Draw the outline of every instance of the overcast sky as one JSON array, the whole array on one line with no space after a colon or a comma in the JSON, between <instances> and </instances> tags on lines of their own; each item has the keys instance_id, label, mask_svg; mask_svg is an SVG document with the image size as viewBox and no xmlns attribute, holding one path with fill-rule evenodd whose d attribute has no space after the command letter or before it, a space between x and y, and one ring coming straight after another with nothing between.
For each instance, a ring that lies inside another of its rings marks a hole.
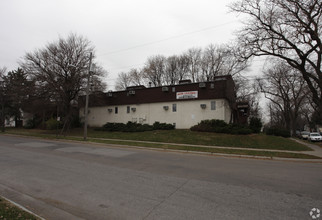
<instances>
[{"instance_id":1,"label":"overcast sky","mask_svg":"<svg viewBox=\"0 0 322 220\"><path fill-rule=\"evenodd\" d=\"M159 54L167 56L178 55L192 47L204 47L210 44L217 44L228 43L234 39L233 33L242 26L235 13L230 13L227 5L235 0L216 1L212 0L119 0L50 0L0 0L0 22L1 26L0 43L0 67L6 66L10 70L17 69L19 60L26 53L45 46L49 42L57 41L60 36L65 38L71 33L82 35L92 42L96 49L97 61L110 73L105 80L108 84L109 89L114 89L114 82L119 72L142 67L148 57Z\"/></svg>"}]
</instances>

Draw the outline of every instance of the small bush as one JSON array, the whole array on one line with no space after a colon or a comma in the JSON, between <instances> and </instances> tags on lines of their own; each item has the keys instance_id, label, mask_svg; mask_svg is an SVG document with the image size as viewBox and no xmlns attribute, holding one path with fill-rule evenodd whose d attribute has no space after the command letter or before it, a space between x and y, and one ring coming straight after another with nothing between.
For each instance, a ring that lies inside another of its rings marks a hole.
<instances>
[{"instance_id":1,"label":"small bush","mask_svg":"<svg viewBox=\"0 0 322 220\"><path fill-rule=\"evenodd\" d=\"M228 124L222 120L204 120L202 121L196 125L190 128L191 131L208 132L222 133L231 134L243 134L241 135L251 134L252 132L252 130L246 126L237 124Z\"/></svg>"},{"instance_id":2,"label":"small bush","mask_svg":"<svg viewBox=\"0 0 322 220\"><path fill-rule=\"evenodd\" d=\"M258 118L252 117L250 120L249 124L249 128L251 129L253 133L260 133L262 127L262 123L260 118Z\"/></svg>"},{"instance_id":3,"label":"small bush","mask_svg":"<svg viewBox=\"0 0 322 220\"><path fill-rule=\"evenodd\" d=\"M102 130L105 131L123 131L125 127L125 124L121 123L106 123L106 124L102 126Z\"/></svg>"},{"instance_id":4,"label":"small bush","mask_svg":"<svg viewBox=\"0 0 322 220\"><path fill-rule=\"evenodd\" d=\"M24 124L24 128L28 129L32 129L36 127L35 120L33 119L28 119L25 125Z\"/></svg>"},{"instance_id":5,"label":"small bush","mask_svg":"<svg viewBox=\"0 0 322 220\"><path fill-rule=\"evenodd\" d=\"M125 126L123 130L123 132L140 132L149 131L153 129L152 126L146 124L142 125L144 124L139 124L134 122L130 122L130 120Z\"/></svg>"},{"instance_id":6,"label":"small bush","mask_svg":"<svg viewBox=\"0 0 322 220\"><path fill-rule=\"evenodd\" d=\"M213 131L213 127L212 129L211 125L202 123L198 123L200 124L191 127L190 130L192 131L207 132L211 132Z\"/></svg>"},{"instance_id":7,"label":"small bush","mask_svg":"<svg viewBox=\"0 0 322 220\"><path fill-rule=\"evenodd\" d=\"M51 118L50 119L46 121L46 129L49 130L54 130L58 128L61 128L62 126L62 122L55 120L57 119Z\"/></svg>"},{"instance_id":8,"label":"small bush","mask_svg":"<svg viewBox=\"0 0 322 220\"><path fill-rule=\"evenodd\" d=\"M108 131L115 132L113 131L126 132L138 132L149 131L153 130L153 127L151 125L145 124L139 124L134 122L130 122L130 120L127 124L119 123L107 123L101 127L99 128L95 128L96 131Z\"/></svg>"},{"instance_id":9,"label":"small bush","mask_svg":"<svg viewBox=\"0 0 322 220\"><path fill-rule=\"evenodd\" d=\"M253 133L252 129L251 129L246 125L235 124L231 124L230 126L229 124L230 129L229 133L231 134L246 135Z\"/></svg>"},{"instance_id":10,"label":"small bush","mask_svg":"<svg viewBox=\"0 0 322 220\"><path fill-rule=\"evenodd\" d=\"M156 122L153 124L153 130L171 130L175 129L175 126L171 124Z\"/></svg>"},{"instance_id":11,"label":"small bush","mask_svg":"<svg viewBox=\"0 0 322 220\"><path fill-rule=\"evenodd\" d=\"M83 126L83 122L82 124L78 114L73 114L71 120L71 127L74 128L79 128Z\"/></svg>"}]
</instances>

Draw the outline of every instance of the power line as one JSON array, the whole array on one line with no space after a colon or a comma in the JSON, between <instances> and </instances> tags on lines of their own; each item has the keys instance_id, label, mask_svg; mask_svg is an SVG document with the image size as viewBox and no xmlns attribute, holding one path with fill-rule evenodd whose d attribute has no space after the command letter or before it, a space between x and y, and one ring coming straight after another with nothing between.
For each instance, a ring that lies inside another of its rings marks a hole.
<instances>
[{"instance_id":1,"label":"power line","mask_svg":"<svg viewBox=\"0 0 322 220\"><path fill-rule=\"evenodd\" d=\"M128 66L123 66L115 68L111 68L108 70L118 70L123 69L132 68L142 65L144 65L144 63L139 63L141 64L135 64Z\"/></svg>"},{"instance_id":2,"label":"power line","mask_svg":"<svg viewBox=\"0 0 322 220\"><path fill-rule=\"evenodd\" d=\"M197 33L206 31L212 29L222 26L228 25L229 24L234 23L239 20L235 20L221 24L208 27L194 31L181 34L166 38L154 41L152 41L140 44L130 47L122 49L112 51L104 53L99 54L100 56L112 54L118 53L134 49L151 45L174 39L179 38Z\"/></svg>"}]
</instances>

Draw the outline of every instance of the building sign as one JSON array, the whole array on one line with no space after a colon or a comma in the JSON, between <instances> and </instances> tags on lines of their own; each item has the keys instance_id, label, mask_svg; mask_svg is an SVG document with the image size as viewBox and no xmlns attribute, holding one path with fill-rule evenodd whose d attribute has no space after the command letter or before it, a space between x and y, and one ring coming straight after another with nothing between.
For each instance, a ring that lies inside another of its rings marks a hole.
<instances>
[{"instance_id":1,"label":"building sign","mask_svg":"<svg viewBox=\"0 0 322 220\"><path fill-rule=\"evenodd\" d=\"M177 92L176 95L176 99L191 99L198 98L198 91L187 91L185 92Z\"/></svg>"}]
</instances>

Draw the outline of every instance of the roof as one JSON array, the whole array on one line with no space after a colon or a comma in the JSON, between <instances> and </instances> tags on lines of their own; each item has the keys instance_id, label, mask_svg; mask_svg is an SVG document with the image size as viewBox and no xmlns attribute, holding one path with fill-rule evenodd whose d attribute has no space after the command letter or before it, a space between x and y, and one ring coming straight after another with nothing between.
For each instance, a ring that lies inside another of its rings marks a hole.
<instances>
[{"instance_id":1,"label":"roof","mask_svg":"<svg viewBox=\"0 0 322 220\"><path fill-rule=\"evenodd\" d=\"M122 105L128 105L148 103L171 102L177 102L189 100L196 100L219 99L227 99L231 103L235 103L235 96L234 81L230 75L226 76L215 77L214 81L207 82L189 83L176 85L172 85L157 87L145 88L144 86L130 87L123 91L116 91L114 92L110 91L106 93L91 94L89 98L89 107L101 106ZM79 102L80 106L84 106L85 100L85 96L81 96Z\"/></svg>"}]
</instances>

